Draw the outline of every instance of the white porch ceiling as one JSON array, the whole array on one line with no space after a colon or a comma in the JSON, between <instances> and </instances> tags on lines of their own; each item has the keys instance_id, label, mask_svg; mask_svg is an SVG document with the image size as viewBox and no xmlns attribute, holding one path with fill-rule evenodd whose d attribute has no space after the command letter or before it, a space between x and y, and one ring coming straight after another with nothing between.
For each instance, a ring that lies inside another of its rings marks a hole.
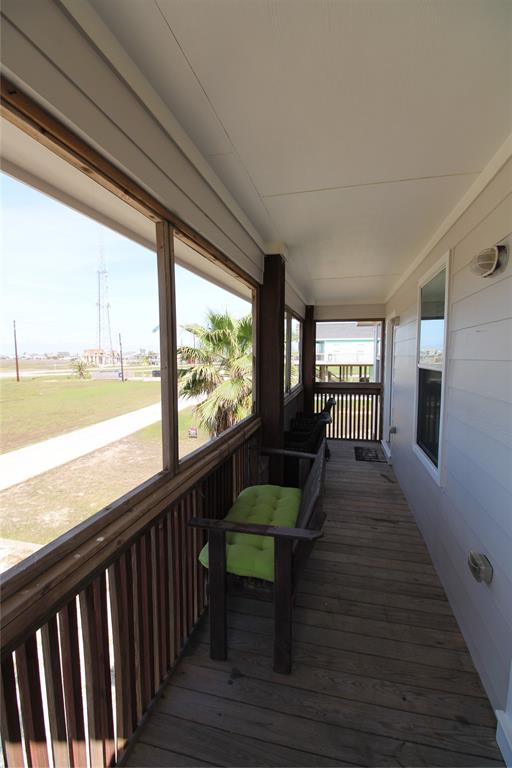
<instances>
[{"instance_id":1,"label":"white porch ceiling","mask_svg":"<svg viewBox=\"0 0 512 768\"><path fill-rule=\"evenodd\" d=\"M130 0L90 0L93 5L266 240L286 242L291 271L310 302L344 304L384 301L394 284L508 136L512 127L512 3L508 0Z\"/></svg>"}]
</instances>

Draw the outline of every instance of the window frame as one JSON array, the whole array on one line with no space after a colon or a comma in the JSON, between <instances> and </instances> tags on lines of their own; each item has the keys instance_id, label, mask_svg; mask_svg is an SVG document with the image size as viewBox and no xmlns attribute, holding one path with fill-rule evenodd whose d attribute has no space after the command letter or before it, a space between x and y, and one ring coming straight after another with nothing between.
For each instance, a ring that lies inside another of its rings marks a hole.
<instances>
[{"instance_id":1,"label":"window frame","mask_svg":"<svg viewBox=\"0 0 512 768\"><path fill-rule=\"evenodd\" d=\"M447 251L444 255L433 264L418 280L417 287L416 344L415 363L414 410L412 442L412 450L420 462L439 487L443 486L445 473L444 466L444 439L447 367L450 286L451 274L451 251ZM420 364L421 322L421 289L444 270L445 270L444 314L443 349L443 361L441 365L435 365ZM418 442L418 427L419 391L420 369L441 372L441 401L439 421L438 460L437 467Z\"/></svg>"},{"instance_id":2,"label":"window frame","mask_svg":"<svg viewBox=\"0 0 512 768\"><path fill-rule=\"evenodd\" d=\"M296 392L303 385L302 376L303 342L303 330L304 320L295 312L285 305L284 317L285 333L284 366L285 370L284 375L284 388L283 393L285 399ZM292 386L291 383L291 346L292 336L291 331L293 318L297 321L300 327L299 344L299 364L298 368L299 376L298 382Z\"/></svg>"}]
</instances>

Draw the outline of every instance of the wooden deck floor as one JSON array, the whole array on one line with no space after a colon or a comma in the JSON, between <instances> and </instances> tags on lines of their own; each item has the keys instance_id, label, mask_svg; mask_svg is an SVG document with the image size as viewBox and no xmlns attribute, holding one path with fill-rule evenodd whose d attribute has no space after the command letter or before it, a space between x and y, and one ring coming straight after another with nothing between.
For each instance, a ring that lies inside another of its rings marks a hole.
<instances>
[{"instance_id":1,"label":"wooden deck floor","mask_svg":"<svg viewBox=\"0 0 512 768\"><path fill-rule=\"evenodd\" d=\"M495 718L420 535L389 465L354 461L353 443L332 443L332 458L327 471L324 507L327 513L324 537L314 551L299 590L295 612L293 673L287 677L271 672L271 604L255 601L231 601L228 662L210 661L206 625L199 628L185 658L178 665L167 688L145 724L126 763L131 766L344 766L503 766L495 740Z\"/></svg>"}]
</instances>

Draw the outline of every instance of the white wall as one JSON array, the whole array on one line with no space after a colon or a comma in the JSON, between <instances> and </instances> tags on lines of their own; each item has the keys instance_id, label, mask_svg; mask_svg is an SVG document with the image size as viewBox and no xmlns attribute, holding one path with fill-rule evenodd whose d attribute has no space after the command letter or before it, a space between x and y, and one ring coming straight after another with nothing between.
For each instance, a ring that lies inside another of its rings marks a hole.
<instances>
[{"instance_id":1,"label":"white wall","mask_svg":"<svg viewBox=\"0 0 512 768\"><path fill-rule=\"evenodd\" d=\"M415 515L491 701L496 709L505 707L509 669L512 656L512 253L507 269L485 280L473 274L469 266L473 256L485 247L506 241L512 247L512 160L509 160L387 303L387 316L400 315L394 351L392 424L397 426L397 434L391 436L392 458L395 470ZM451 251L446 378L445 425L443 437L443 463L441 487L437 485L413 451L414 409L416 374L417 294L419 279L449 250ZM494 566L494 580L490 586L477 583L471 575L466 563L469 550L477 550L486 554ZM389 383L389 353L387 379Z\"/></svg>"},{"instance_id":2,"label":"white wall","mask_svg":"<svg viewBox=\"0 0 512 768\"><path fill-rule=\"evenodd\" d=\"M314 313L314 318L319 321L340 320L373 319L380 319L385 316L386 306L383 304L371 304L357 305L346 304L342 305L321 305L315 306Z\"/></svg>"},{"instance_id":3,"label":"white wall","mask_svg":"<svg viewBox=\"0 0 512 768\"><path fill-rule=\"evenodd\" d=\"M56 0L3 0L2 5L2 72L83 137L180 217L258 280L262 277L263 242L246 217L198 155L196 165L188 158L173 135L178 129L170 113L151 111L140 99L134 89L134 80L128 82L99 52L85 33Z\"/></svg>"}]
</instances>

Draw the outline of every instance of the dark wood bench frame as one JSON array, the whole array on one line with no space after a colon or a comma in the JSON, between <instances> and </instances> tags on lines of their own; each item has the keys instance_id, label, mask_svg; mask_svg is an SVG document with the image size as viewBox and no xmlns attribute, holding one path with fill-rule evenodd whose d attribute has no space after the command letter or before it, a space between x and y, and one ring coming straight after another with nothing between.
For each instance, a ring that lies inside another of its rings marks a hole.
<instances>
[{"instance_id":1,"label":"dark wood bench frame","mask_svg":"<svg viewBox=\"0 0 512 768\"><path fill-rule=\"evenodd\" d=\"M305 480L296 528L290 528L203 518L193 518L188 525L206 530L208 534L209 558L209 577L210 655L212 659L227 660L227 597L228 575L226 571L226 533L231 532L269 536L274 538L274 583L266 588L273 594L274 610L274 633L273 670L285 674L291 672L292 656L292 617L294 596L299 576L316 540L323 535L321 529L324 516L319 504L325 468L325 439L315 455L277 449L261 450L268 455L295 457L300 462L309 461L310 469Z\"/></svg>"}]
</instances>

